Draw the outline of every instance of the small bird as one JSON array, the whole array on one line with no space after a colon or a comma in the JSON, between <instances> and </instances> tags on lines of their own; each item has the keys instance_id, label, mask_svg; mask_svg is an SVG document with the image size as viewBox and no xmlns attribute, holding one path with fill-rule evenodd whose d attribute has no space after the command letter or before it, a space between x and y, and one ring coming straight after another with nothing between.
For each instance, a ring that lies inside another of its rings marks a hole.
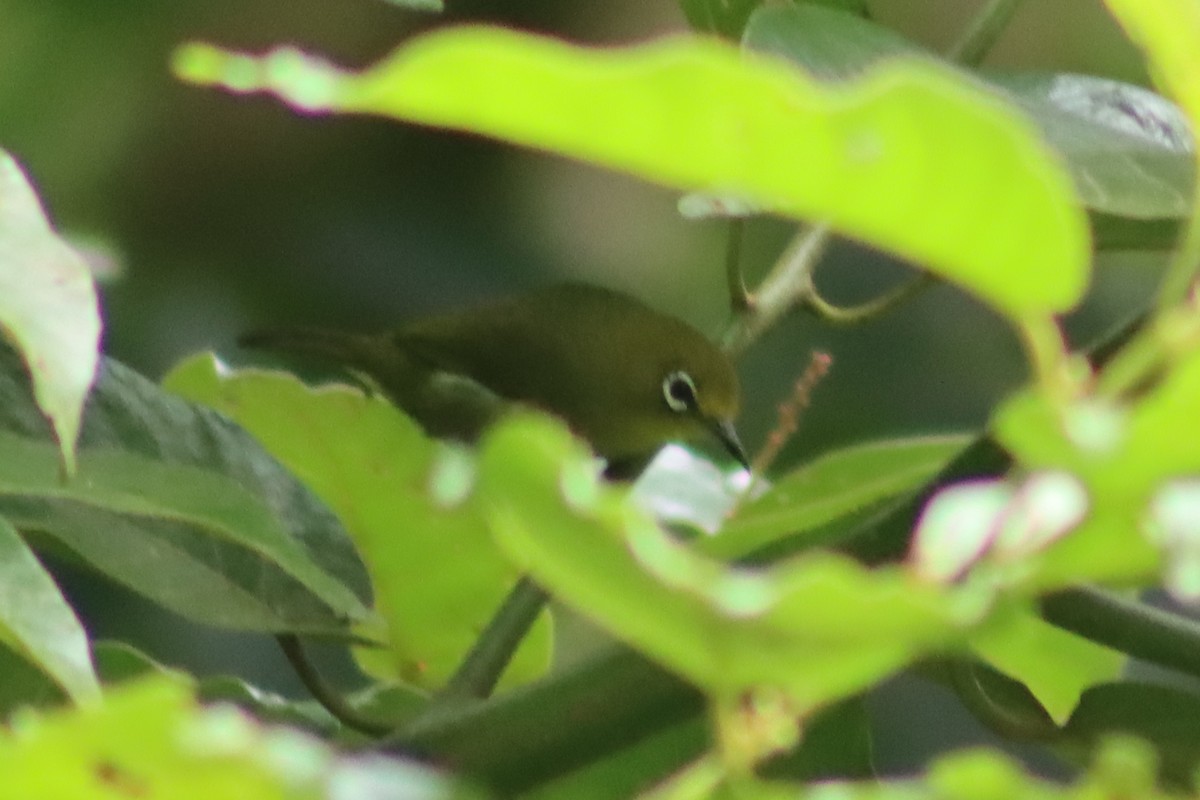
<instances>
[{"instance_id":1,"label":"small bird","mask_svg":"<svg viewBox=\"0 0 1200 800\"><path fill-rule=\"evenodd\" d=\"M666 442L713 435L741 465L749 465L733 424L739 405L739 383L731 361L721 350L688 324L654 310L626 294L593 286L575 283L552 286L515 297L415 320L384 334L354 334L311 329L271 330L248 334L238 341L244 346L317 357L343 367L378 388L434 437L474 441L488 423L514 403L531 406L559 416L607 462L609 475L623 477L635 474Z\"/></svg>"}]
</instances>

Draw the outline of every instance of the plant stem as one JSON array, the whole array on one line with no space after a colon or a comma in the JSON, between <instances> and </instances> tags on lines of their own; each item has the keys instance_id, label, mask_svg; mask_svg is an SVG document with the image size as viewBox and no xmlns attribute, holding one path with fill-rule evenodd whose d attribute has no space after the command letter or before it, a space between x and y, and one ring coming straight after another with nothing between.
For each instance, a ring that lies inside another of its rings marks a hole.
<instances>
[{"instance_id":1,"label":"plant stem","mask_svg":"<svg viewBox=\"0 0 1200 800\"><path fill-rule=\"evenodd\" d=\"M298 636L291 634L278 634L276 639L288 661L307 690L332 716L345 726L373 736L382 736L392 731L393 727L360 715L337 690L330 686L309 659Z\"/></svg>"},{"instance_id":2,"label":"plant stem","mask_svg":"<svg viewBox=\"0 0 1200 800\"><path fill-rule=\"evenodd\" d=\"M751 299L747 290L741 267L741 254L744 237L745 221L743 217L736 217L730 220L726 256L726 267L727 285L732 307L735 313L743 313L749 310L751 306Z\"/></svg>"},{"instance_id":3,"label":"plant stem","mask_svg":"<svg viewBox=\"0 0 1200 800\"><path fill-rule=\"evenodd\" d=\"M812 283L811 274L831 236L830 228L825 223L802 228L793 238L768 275L749 299L746 309L739 314L724 338L724 346L731 355L739 354L784 315L795 308L805 294L811 290Z\"/></svg>"},{"instance_id":4,"label":"plant stem","mask_svg":"<svg viewBox=\"0 0 1200 800\"><path fill-rule=\"evenodd\" d=\"M828 303L815 290L805 294L801 302L823 320L831 323L844 325L857 324L885 313L921 291L937 282L936 278L929 273L921 272L888 291L873 299L854 306L841 307Z\"/></svg>"},{"instance_id":5,"label":"plant stem","mask_svg":"<svg viewBox=\"0 0 1200 800\"><path fill-rule=\"evenodd\" d=\"M968 67L978 66L1007 26L1013 14L1022 0L990 0L971 21L959 39L951 46L946 55L947 59Z\"/></svg>"},{"instance_id":6,"label":"plant stem","mask_svg":"<svg viewBox=\"0 0 1200 800\"><path fill-rule=\"evenodd\" d=\"M514 586L469 651L438 699L484 699L491 694L506 666L547 603L548 594L527 577L521 577Z\"/></svg>"}]
</instances>

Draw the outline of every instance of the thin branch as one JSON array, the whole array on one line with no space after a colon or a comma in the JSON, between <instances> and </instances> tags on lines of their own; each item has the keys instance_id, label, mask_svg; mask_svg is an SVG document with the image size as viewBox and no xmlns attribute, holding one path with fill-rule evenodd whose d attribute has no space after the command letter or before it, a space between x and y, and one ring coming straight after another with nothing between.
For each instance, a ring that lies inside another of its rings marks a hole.
<instances>
[{"instance_id":1,"label":"thin branch","mask_svg":"<svg viewBox=\"0 0 1200 800\"><path fill-rule=\"evenodd\" d=\"M733 355L739 354L784 315L795 308L804 294L811 290L813 271L831 237L830 226L823 224L803 227L794 237L752 297L748 308L736 317L723 339L726 350Z\"/></svg>"},{"instance_id":2,"label":"thin branch","mask_svg":"<svg viewBox=\"0 0 1200 800\"><path fill-rule=\"evenodd\" d=\"M857 324L881 315L938 282L937 278L929 273L921 272L875 298L854 306L840 307L827 302L814 289L804 295L800 302L802 306L826 322L842 325Z\"/></svg>"},{"instance_id":3,"label":"thin branch","mask_svg":"<svg viewBox=\"0 0 1200 800\"><path fill-rule=\"evenodd\" d=\"M750 309L752 304L752 299L747 290L741 266L742 247L744 239L745 220L741 217L736 217L730 220L726 254L726 269L727 285L732 309L737 314L743 313Z\"/></svg>"},{"instance_id":4,"label":"thin branch","mask_svg":"<svg viewBox=\"0 0 1200 800\"><path fill-rule=\"evenodd\" d=\"M328 684L315 666L309 659L298 636L291 634L280 634L275 637L281 649L302 683L313 697L336 719L345 726L376 737L386 735L392 731L393 727L365 717L352 707L338 691Z\"/></svg>"},{"instance_id":5,"label":"thin branch","mask_svg":"<svg viewBox=\"0 0 1200 800\"><path fill-rule=\"evenodd\" d=\"M1008 25L1014 12L1023 0L992 0L973 18L959 39L951 46L946 55L948 59L968 67L974 67L979 65Z\"/></svg>"},{"instance_id":6,"label":"thin branch","mask_svg":"<svg viewBox=\"0 0 1200 800\"><path fill-rule=\"evenodd\" d=\"M469 651L438 699L484 699L491 695L500 677L520 644L546 605L549 595L526 576L519 579Z\"/></svg>"}]
</instances>

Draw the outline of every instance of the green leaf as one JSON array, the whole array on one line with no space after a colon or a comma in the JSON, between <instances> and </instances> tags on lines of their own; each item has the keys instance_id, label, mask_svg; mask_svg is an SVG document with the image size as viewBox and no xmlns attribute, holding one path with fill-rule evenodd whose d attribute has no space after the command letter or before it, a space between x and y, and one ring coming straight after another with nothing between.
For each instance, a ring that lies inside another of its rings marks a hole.
<instances>
[{"instance_id":1,"label":"green leaf","mask_svg":"<svg viewBox=\"0 0 1200 800\"><path fill-rule=\"evenodd\" d=\"M223 539L246 552L247 563L266 561L274 565L344 621L344 626L367 613L352 592L314 563L301 544L289 536L267 507L246 489L226 476L187 465L170 464L121 451L81 450L76 478L65 485L59 481L53 453L45 443L0 431L0 504L17 523L51 533L97 567L103 558L128 559L134 557L114 542L85 543L84 538L108 539L97 526L84 523L84 519L122 518L194 530L205 536ZM144 591L151 582L161 585L159 592L145 591L150 596L169 591L172 584L186 581L186 576L168 566L169 560L156 561L153 550L135 554L147 574L137 587ZM195 602L200 598L184 596L176 602ZM65 525L66 519L74 519L84 524ZM277 612L281 621L287 617L286 609Z\"/></svg>"},{"instance_id":2,"label":"green leaf","mask_svg":"<svg viewBox=\"0 0 1200 800\"><path fill-rule=\"evenodd\" d=\"M0 512L19 528L48 533L62 541L87 564L184 616L214 625L259 630L346 632L348 619L363 611L354 593L367 594L362 568L337 521L246 433L226 419L170 395L115 362L106 359L87 408L80 438L80 461L88 474L67 484L58 481L48 427L31 400L26 377L14 353L0 347L0 438L7 454L0 462L6 490L0 495Z\"/></svg>"},{"instance_id":3,"label":"green leaf","mask_svg":"<svg viewBox=\"0 0 1200 800\"><path fill-rule=\"evenodd\" d=\"M471 131L581 159L679 189L728 192L792 217L828 220L838 231L903 256L957 283L1013 317L1036 316L1073 308L1087 284L1090 246L1086 224L1068 177L1031 127L1009 105L952 71L925 60L891 62L855 83L827 86L775 59L746 58L731 46L705 39L676 38L624 50L597 50L499 29L459 27L418 38L373 69L353 75L282 50L258 60L192 44L177 55L176 71L190 81L222 84L241 91L270 90L302 109L380 114L418 123Z\"/></svg>"},{"instance_id":4,"label":"green leaf","mask_svg":"<svg viewBox=\"0 0 1200 800\"><path fill-rule=\"evenodd\" d=\"M250 370L231 372L208 354L181 363L164 381L170 388L229 413L259 439L337 513L362 554L375 588L375 606L385 623L387 676L424 686L439 686L450 674L514 582L517 573L498 551L468 498L474 468L466 452L427 439L416 424L382 398L340 385L311 389L287 373ZM543 621L522 646L505 676L511 681L527 680L543 673L548 665L551 630Z\"/></svg>"},{"instance_id":5,"label":"green leaf","mask_svg":"<svg viewBox=\"0 0 1200 800\"><path fill-rule=\"evenodd\" d=\"M743 48L751 52L782 57L802 67L814 76L829 81L856 78L877 62L890 58L925 58L932 62L939 60L938 56L889 29L855 15L816 3L797 3L762 7L754 13L746 27L742 40Z\"/></svg>"},{"instance_id":6,"label":"green leaf","mask_svg":"<svg viewBox=\"0 0 1200 800\"><path fill-rule=\"evenodd\" d=\"M988 73L983 76L992 84L1005 90L1035 120L1052 146L1065 156L1082 200L1093 211L1135 219L1186 218L1190 213L1195 181L1195 164L1189 125L1179 109L1161 96L1137 86L1085 75L1030 73Z\"/></svg>"},{"instance_id":7,"label":"green leaf","mask_svg":"<svg viewBox=\"0 0 1200 800\"><path fill-rule=\"evenodd\" d=\"M1132 40L1144 49L1157 80L1182 107L1193 131L1200 131L1200 61L1195 44L1200 38L1200 3L1169 0L1105 0L1108 8ZM1194 181L1191 205L1181 244L1165 280L1162 295L1169 301L1183 301L1188 294L1200 265L1200 181ZM1200 149L1192 147L1193 175L1200 161Z\"/></svg>"},{"instance_id":8,"label":"green leaf","mask_svg":"<svg viewBox=\"0 0 1200 800\"><path fill-rule=\"evenodd\" d=\"M601 484L586 450L557 423L544 417L515 416L494 427L482 446L478 492L494 535L510 556L559 599L599 622L617 636L711 692L732 695L760 685L785 690L802 710L855 692L927 651L949 645L982 619L990 606L990 593L947 592L914 582L899 568L870 572L850 559L832 554L815 554L760 570L732 569L697 554L662 531L655 522L627 500L627 491Z\"/></svg>"},{"instance_id":9,"label":"green leaf","mask_svg":"<svg viewBox=\"0 0 1200 800\"><path fill-rule=\"evenodd\" d=\"M780 478L768 492L741 508L716 536L697 540L696 547L702 552L728 559L745 556L779 539L813 531L845 515L861 510L881 500L897 496L922 484L934 475L969 442L969 436L949 435L887 440L856 445L825 454Z\"/></svg>"},{"instance_id":10,"label":"green leaf","mask_svg":"<svg viewBox=\"0 0 1200 800\"><path fill-rule=\"evenodd\" d=\"M1116 734L1137 736L1155 747L1163 777L1181 786L1192 786L1197 768L1200 763L1200 698L1194 692L1176 687L1133 682L1121 682L1095 686L1085 692L1065 729L1068 742L1064 749L1072 753L1093 748L1096 743Z\"/></svg>"},{"instance_id":11,"label":"green leaf","mask_svg":"<svg viewBox=\"0 0 1200 800\"><path fill-rule=\"evenodd\" d=\"M999 671L1025 685L1058 725L1065 724L1085 691L1093 686L1113 680L1119 676L1127 660L1125 655L1053 626L1031 611L1016 611L1002 623L995 623L971 640L972 649Z\"/></svg>"},{"instance_id":12,"label":"green leaf","mask_svg":"<svg viewBox=\"0 0 1200 800\"><path fill-rule=\"evenodd\" d=\"M0 516L0 587L4 588L0 607L0 640L17 651L52 678L77 702L89 702L99 699L99 685L92 664L86 632L55 582L11 525ZM4 455L0 455L0 467L8 463Z\"/></svg>"},{"instance_id":13,"label":"green leaf","mask_svg":"<svg viewBox=\"0 0 1200 800\"><path fill-rule=\"evenodd\" d=\"M169 797L178 800L208 800L212 798L303 799L324 796L399 798L459 798L479 796L474 791L414 762L394 758L340 755L320 741L288 728L264 728L229 704L201 709L187 686L167 676L156 676L109 691L104 704L84 710L55 712L39 717L27 715L16 730L0 729L0 763L6 795L16 798L54 797L58 800L91 800L98 797Z\"/></svg>"},{"instance_id":14,"label":"green leaf","mask_svg":"<svg viewBox=\"0 0 1200 800\"><path fill-rule=\"evenodd\" d=\"M74 470L75 447L83 406L96 371L101 325L96 294L89 270L81 257L52 230L35 192L16 161L0 149L0 334L6 333L18 347L32 376L38 406L52 423L67 473Z\"/></svg>"},{"instance_id":15,"label":"green leaf","mask_svg":"<svg viewBox=\"0 0 1200 800\"><path fill-rule=\"evenodd\" d=\"M1195 167L1189 127L1180 110L1163 98L1140 87L1091 76L1066 74L986 72L978 75L962 71L962 80L984 79L1018 104L1036 123L1049 144L1065 158L1083 203L1094 212L1140 219L1179 218L1189 215L1195 179ZM939 57L883 27L851 15L808 4L765 7L756 12L747 26L742 46L755 52L782 56L829 81L855 77L886 58L909 57L935 60Z\"/></svg>"},{"instance_id":16,"label":"green leaf","mask_svg":"<svg viewBox=\"0 0 1200 800\"><path fill-rule=\"evenodd\" d=\"M1200 441L1178 433L1189 429L1200 401L1200 350L1183 353L1156 385L1143 392L1134 403L1122 404L1089 397L1062 407L1054 398L1029 390L1010 399L995 414L992 425L998 439L1026 468L1063 470L1078 477L1088 489L1089 509L1084 523L1041 555L1028 560L1027 587L1044 589L1084 581L1145 581L1163 567L1170 578L1178 566L1184 569L1180 577L1194 576L1200 544L1200 525L1191 514L1192 536L1179 536L1168 518L1158 515L1155 503L1174 483L1200 472ZM1193 578L1188 582L1193 591L1200 590Z\"/></svg>"}]
</instances>

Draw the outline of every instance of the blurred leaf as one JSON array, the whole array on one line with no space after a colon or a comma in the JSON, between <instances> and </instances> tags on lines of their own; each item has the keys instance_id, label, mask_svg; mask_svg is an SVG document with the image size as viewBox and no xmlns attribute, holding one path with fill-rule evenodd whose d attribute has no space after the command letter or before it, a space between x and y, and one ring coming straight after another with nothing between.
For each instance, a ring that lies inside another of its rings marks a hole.
<instances>
[{"instance_id":1,"label":"blurred leaf","mask_svg":"<svg viewBox=\"0 0 1200 800\"><path fill-rule=\"evenodd\" d=\"M728 559L745 556L780 538L816 529L840 517L867 507L882 499L899 495L920 485L935 475L970 440L966 435L953 435L886 440L856 445L825 454L780 478L768 492L742 507L717 536L698 540L694 545L702 552Z\"/></svg>"},{"instance_id":2,"label":"blurred leaf","mask_svg":"<svg viewBox=\"0 0 1200 800\"><path fill-rule=\"evenodd\" d=\"M1099 741L1116 733L1136 736L1153 745L1157 752L1163 776L1179 786L1191 786L1200 762L1200 698L1193 692L1169 686L1131 682L1121 682L1095 686L1085 692L1065 729L1069 744L1064 748L1074 754L1091 749Z\"/></svg>"},{"instance_id":3,"label":"blurred leaf","mask_svg":"<svg viewBox=\"0 0 1200 800\"><path fill-rule=\"evenodd\" d=\"M105 704L84 710L23 716L12 730L0 729L0 764L6 796L16 798L52 797L58 800L92 800L99 797L168 797L178 800L222 798L270 798L361 797L405 799L471 797L479 795L425 767L403 760L375 755L341 756L319 741L287 728L264 728L230 705L201 710L185 685L159 675L108 692Z\"/></svg>"},{"instance_id":4,"label":"blurred leaf","mask_svg":"<svg viewBox=\"0 0 1200 800\"><path fill-rule=\"evenodd\" d=\"M855 83L829 87L773 59L746 58L734 48L708 39L677 38L625 50L595 50L499 29L459 27L418 38L376 67L356 76L282 49L257 60L193 44L177 53L176 70L184 79L248 91L274 91L300 109L380 114L414 122L476 132L578 158L680 189L730 192L788 216L827 220L839 231L900 255L958 284L1014 317L1038 316L1074 307L1088 282L1090 243L1085 219L1065 171L1020 115L953 71L926 60L893 62Z\"/></svg>"},{"instance_id":5,"label":"blurred leaf","mask_svg":"<svg viewBox=\"0 0 1200 800\"><path fill-rule=\"evenodd\" d=\"M78 703L99 700L99 684L92 665L87 634L54 580L10 524L0 516L0 586L3 590L0 606L0 641L17 651L52 678ZM0 446L0 471L8 463Z\"/></svg>"},{"instance_id":6,"label":"blurred leaf","mask_svg":"<svg viewBox=\"0 0 1200 800\"><path fill-rule=\"evenodd\" d=\"M1013 611L1003 623L995 623L971 639L971 648L999 671L1025 685L1058 725L1063 725L1076 708L1083 692L1095 685L1113 680L1120 674L1127 660L1125 655L1053 626L1034 613L1026 611Z\"/></svg>"},{"instance_id":7,"label":"blurred leaf","mask_svg":"<svg viewBox=\"0 0 1200 800\"><path fill-rule=\"evenodd\" d=\"M1040 128L1047 141L1065 158L1083 203L1093 211L1137 219L1180 218L1189 215L1195 178L1194 156L1188 124L1178 108L1163 98L1140 87L1091 76L1066 74L986 72L979 76L962 71L963 81L980 77L1015 101ZM752 51L783 56L827 81L857 77L880 60L899 57L923 57L934 61L939 57L888 29L857 17L812 4L764 7L755 13L746 29L742 45Z\"/></svg>"},{"instance_id":8,"label":"blurred leaf","mask_svg":"<svg viewBox=\"0 0 1200 800\"><path fill-rule=\"evenodd\" d=\"M762 570L732 569L697 554L669 536L627 500L626 491L601 484L588 454L557 422L541 417L513 417L494 427L482 446L478 492L494 536L512 557L555 596L606 626L612 633L713 693L728 696L760 685L785 690L800 709L808 709L856 691L927 651L951 644L983 619L991 603L991 593L947 592L914 582L900 569L867 570L847 557L819 553Z\"/></svg>"},{"instance_id":9,"label":"blurred leaf","mask_svg":"<svg viewBox=\"0 0 1200 800\"><path fill-rule=\"evenodd\" d=\"M1091 217L1096 249L1104 251L1140 250L1170 252L1177 246L1180 229L1179 220L1168 219L1138 220L1097 213L1092 213Z\"/></svg>"},{"instance_id":10,"label":"blurred leaf","mask_svg":"<svg viewBox=\"0 0 1200 800\"><path fill-rule=\"evenodd\" d=\"M1120 405L1097 399L1084 399L1062 408L1054 399L1029 390L1010 399L997 410L992 423L996 438L1028 469L1059 469L1077 476L1087 487L1090 505L1088 515L1078 529L1029 562L1029 585L1041 588L1056 587L1081 581L1144 581L1164 565L1170 575L1175 558L1193 559L1200 548L1200 519L1194 527L1198 534L1191 545L1171 537L1151 516L1151 502L1169 481L1200 472L1200 440L1179 433L1191 429L1200 400L1200 350L1185 351L1155 386L1146 390L1135 403Z\"/></svg>"},{"instance_id":11,"label":"blurred leaf","mask_svg":"<svg viewBox=\"0 0 1200 800\"><path fill-rule=\"evenodd\" d=\"M931 62L940 61L938 56L892 30L852 14L817 3L800 3L763 6L753 14L741 39L743 48L751 52L783 57L800 66L816 77L828 81L857 78L880 60L890 58L926 58Z\"/></svg>"},{"instance_id":12,"label":"blurred leaf","mask_svg":"<svg viewBox=\"0 0 1200 800\"><path fill-rule=\"evenodd\" d=\"M259 630L347 631L347 615L362 610L344 585L365 596L367 579L344 533L326 509L245 432L217 414L173 397L121 365L106 359L86 411L80 439L80 462L88 467L88 475L62 485L54 472L49 430L29 396L27 380L15 353L0 347L0 430L8 456L0 462L8 489L0 495L0 512L18 527L54 534L87 564L178 613L209 624ZM271 537L278 552L228 538L229 528L244 524L246 537ZM284 557L288 570L275 562Z\"/></svg>"},{"instance_id":13,"label":"blurred leaf","mask_svg":"<svg viewBox=\"0 0 1200 800\"><path fill-rule=\"evenodd\" d=\"M337 384L313 390L288 373L253 370L230 372L211 355L200 355L181 364L163 381L172 389L224 411L246 427L338 514L363 556L373 580L376 607L386 624L388 677L428 687L440 685L449 676L513 584L517 573L496 548L468 497L473 482L473 466L464 451L427 439L415 423L382 398ZM505 676L511 681L527 680L543 673L549 662L550 628L544 620L524 643Z\"/></svg>"},{"instance_id":14,"label":"blurred leaf","mask_svg":"<svg viewBox=\"0 0 1200 800\"><path fill-rule=\"evenodd\" d=\"M74 470L75 448L83 406L96 371L101 325L95 289L87 265L51 228L35 192L14 158L0 149L0 334L7 334L17 346L31 373L38 406L52 422L67 473Z\"/></svg>"},{"instance_id":15,"label":"blurred leaf","mask_svg":"<svg viewBox=\"0 0 1200 800\"><path fill-rule=\"evenodd\" d=\"M520 795L523 800L558 800L563 797L575 800L618 800L638 796L638 790L646 788L698 756L710 746L707 720L696 718L687 722L669 727L659 732L635 740L611 755Z\"/></svg>"},{"instance_id":16,"label":"blurred leaf","mask_svg":"<svg viewBox=\"0 0 1200 800\"><path fill-rule=\"evenodd\" d=\"M868 779L874 777L873 752L871 722L864 699L860 696L847 699L822 710L806 721L800 746L792 752L770 761L763 767L763 774L767 777L809 781L825 781L837 779Z\"/></svg>"},{"instance_id":17,"label":"blurred leaf","mask_svg":"<svg viewBox=\"0 0 1200 800\"><path fill-rule=\"evenodd\" d=\"M1024 574L1023 559L1044 550L1078 526L1090 510L1088 494L1078 479L1066 471L1039 471L1009 479L976 479L946 486L935 494L923 508L913 538L908 561L918 575L927 580L943 583L954 582L972 566L984 563L995 571L995 578L1005 582L1004 573Z\"/></svg>"}]
</instances>

